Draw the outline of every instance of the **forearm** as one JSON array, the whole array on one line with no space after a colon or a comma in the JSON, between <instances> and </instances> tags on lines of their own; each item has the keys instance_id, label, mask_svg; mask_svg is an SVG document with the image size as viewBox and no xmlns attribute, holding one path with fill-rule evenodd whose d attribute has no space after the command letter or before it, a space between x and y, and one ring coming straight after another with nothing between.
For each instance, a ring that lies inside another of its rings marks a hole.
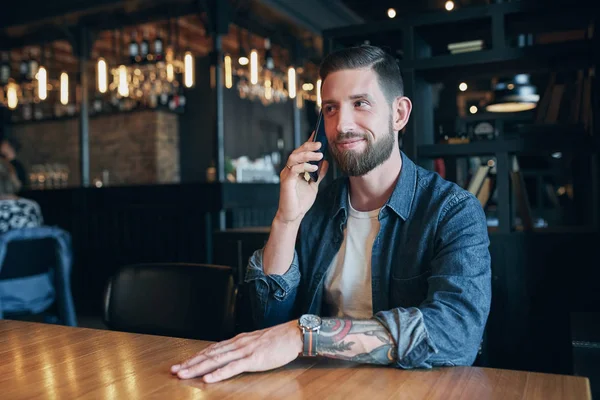
<instances>
[{"instance_id":1,"label":"forearm","mask_svg":"<svg viewBox=\"0 0 600 400\"><path fill-rule=\"evenodd\" d=\"M287 272L294 258L294 253L296 240L299 228L299 223L291 222L281 222L276 215L272 223L270 235L264 250L263 257L263 270L266 275L282 275Z\"/></svg>"},{"instance_id":2,"label":"forearm","mask_svg":"<svg viewBox=\"0 0 600 400\"><path fill-rule=\"evenodd\" d=\"M363 363L387 365L393 363L396 358L396 345L386 328L376 320L363 320L337 319L323 319L316 346L317 354L321 356Z\"/></svg>"}]
</instances>

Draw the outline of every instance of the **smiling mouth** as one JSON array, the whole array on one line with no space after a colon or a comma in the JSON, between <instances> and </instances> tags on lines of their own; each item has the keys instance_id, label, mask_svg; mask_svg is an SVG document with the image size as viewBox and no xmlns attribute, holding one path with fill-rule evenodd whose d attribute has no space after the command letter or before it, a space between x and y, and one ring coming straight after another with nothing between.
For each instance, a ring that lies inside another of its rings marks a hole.
<instances>
[{"instance_id":1,"label":"smiling mouth","mask_svg":"<svg viewBox=\"0 0 600 400\"><path fill-rule=\"evenodd\" d=\"M342 141L338 141L337 144L340 145L346 145L358 142L365 140L364 138L358 138L349 140Z\"/></svg>"}]
</instances>

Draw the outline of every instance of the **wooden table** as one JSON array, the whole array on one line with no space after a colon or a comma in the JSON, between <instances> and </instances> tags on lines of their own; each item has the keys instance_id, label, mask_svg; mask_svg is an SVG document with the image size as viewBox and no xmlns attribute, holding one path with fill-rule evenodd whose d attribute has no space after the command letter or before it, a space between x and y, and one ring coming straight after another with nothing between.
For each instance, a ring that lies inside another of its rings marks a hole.
<instances>
[{"instance_id":1,"label":"wooden table","mask_svg":"<svg viewBox=\"0 0 600 400\"><path fill-rule=\"evenodd\" d=\"M383 367L362 366L329 360L299 360L283 368L265 373L246 374L221 383L205 384L198 379L182 381L170 374L168 367L207 346L208 342L182 339L4 320L0 320L0 399L72 399L79 398L102 399L258 399L275 398L296 399L353 398L369 400L399 398L424 399L591 399L589 382L586 378L470 367L457 367L432 370L406 371Z\"/></svg>"}]
</instances>

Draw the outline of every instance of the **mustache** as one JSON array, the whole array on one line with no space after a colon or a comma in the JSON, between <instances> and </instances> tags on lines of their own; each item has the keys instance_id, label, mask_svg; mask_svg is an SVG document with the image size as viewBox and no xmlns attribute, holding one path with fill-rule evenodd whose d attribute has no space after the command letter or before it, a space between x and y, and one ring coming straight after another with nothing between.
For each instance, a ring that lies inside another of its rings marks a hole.
<instances>
[{"instance_id":1,"label":"mustache","mask_svg":"<svg viewBox=\"0 0 600 400\"><path fill-rule=\"evenodd\" d=\"M338 134L335 140L336 142L340 142L345 140L356 139L368 139L366 133L356 132L338 132Z\"/></svg>"}]
</instances>

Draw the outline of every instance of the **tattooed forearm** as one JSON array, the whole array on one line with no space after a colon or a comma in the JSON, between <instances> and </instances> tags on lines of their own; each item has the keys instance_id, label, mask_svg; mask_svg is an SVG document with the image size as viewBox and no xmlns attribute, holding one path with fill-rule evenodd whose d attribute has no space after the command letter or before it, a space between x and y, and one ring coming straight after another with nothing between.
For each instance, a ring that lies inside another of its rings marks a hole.
<instances>
[{"instance_id":1,"label":"tattooed forearm","mask_svg":"<svg viewBox=\"0 0 600 400\"><path fill-rule=\"evenodd\" d=\"M317 343L317 354L327 357L364 363L381 364L387 365L395 361L396 355L396 345L384 326L375 320L327 319L323 319Z\"/></svg>"}]
</instances>

